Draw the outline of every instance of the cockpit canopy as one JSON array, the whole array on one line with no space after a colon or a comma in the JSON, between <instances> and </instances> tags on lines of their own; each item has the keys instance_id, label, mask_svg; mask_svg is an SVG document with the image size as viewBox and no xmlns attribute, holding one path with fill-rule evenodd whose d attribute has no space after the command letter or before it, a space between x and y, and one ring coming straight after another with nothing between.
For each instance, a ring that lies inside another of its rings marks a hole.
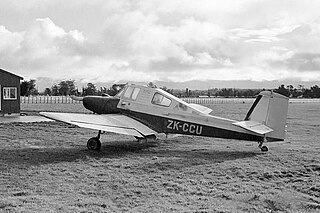
<instances>
[{"instance_id":1,"label":"cockpit canopy","mask_svg":"<svg viewBox=\"0 0 320 213\"><path fill-rule=\"evenodd\" d=\"M160 110L162 109L168 111L172 110L172 111L184 113L207 114L208 108L199 105L189 104L184 101L161 89L149 87L138 85L127 85L124 89L119 92L115 97L121 98L119 105L121 109L121 103L124 102L123 106L126 105L126 109L133 109L137 107L141 108L145 106L154 106ZM202 108L206 108L205 110Z\"/></svg>"}]
</instances>

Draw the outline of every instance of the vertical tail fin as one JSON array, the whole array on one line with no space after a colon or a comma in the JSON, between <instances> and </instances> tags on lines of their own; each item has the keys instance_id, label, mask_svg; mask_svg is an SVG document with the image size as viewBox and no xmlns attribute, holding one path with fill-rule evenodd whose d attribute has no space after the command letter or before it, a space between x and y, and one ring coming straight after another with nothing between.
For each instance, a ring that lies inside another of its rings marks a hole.
<instances>
[{"instance_id":1,"label":"vertical tail fin","mask_svg":"<svg viewBox=\"0 0 320 213\"><path fill-rule=\"evenodd\" d=\"M248 121L253 121L261 123L273 129L273 131L267 134L268 141L271 140L285 140L285 128L287 116L288 108L288 98L284 96L274 92L270 91L262 91L258 96L250 109L247 114L245 120Z\"/></svg>"}]
</instances>

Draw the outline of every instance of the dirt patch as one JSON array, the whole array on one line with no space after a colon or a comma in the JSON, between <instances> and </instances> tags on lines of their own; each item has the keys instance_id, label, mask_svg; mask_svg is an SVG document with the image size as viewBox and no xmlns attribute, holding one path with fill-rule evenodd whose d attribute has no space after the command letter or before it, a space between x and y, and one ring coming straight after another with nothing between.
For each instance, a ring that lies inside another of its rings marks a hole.
<instances>
[{"instance_id":1,"label":"dirt patch","mask_svg":"<svg viewBox=\"0 0 320 213\"><path fill-rule=\"evenodd\" d=\"M288 120L288 138L285 142L268 144L269 153L261 153L256 144L251 142L197 137L181 137L165 140L158 140L152 143L138 143L131 137L114 134L102 135L103 146L100 152L86 150L87 139L98 134L94 131L80 128L56 122L22 123L0 124L0 182L0 212L153 212L320 212L320 206L320 145L318 141L319 135L319 106L312 104L290 104ZM220 116L241 119L248 105L217 105L212 107ZM237 108L233 112L230 108Z\"/></svg>"}]
</instances>

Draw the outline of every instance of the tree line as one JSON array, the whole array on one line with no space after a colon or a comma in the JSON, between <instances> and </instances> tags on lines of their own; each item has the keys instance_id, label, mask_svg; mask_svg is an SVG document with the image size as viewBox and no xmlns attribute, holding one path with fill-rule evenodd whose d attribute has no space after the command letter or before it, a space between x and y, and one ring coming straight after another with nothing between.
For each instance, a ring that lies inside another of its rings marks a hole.
<instances>
[{"instance_id":1,"label":"tree line","mask_svg":"<svg viewBox=\"0 0 320 213\"><path fill-rule=\"evenodd\" d=\"M97 87L94 83L89 83L85 86L80 89L76 87L75 80L63 80L58 83L46 88L43 92L39 92L36 88L36 80L31 80L29 81L24 81L20 83L21 91L21 96L38 95L61 96L75 95L79 96L96 95L100 96L105 95L109 95L113 96L119 92L126 84L114 84L110 87ZM217 88L205 90L191 90L187 88L183 90L181 89L170 89L166 87L159 87L162 89L178 97L215 97L250 98L255 96L265 89L247 89L225 88ZM298 85L297 89L292 85L287 85L287 87L283 84L277 88L273 89L273 91L281 94L291 98L320 98L320 87L316 85L306 89L303 85ZM157 87L151 81L147 86L153 87Z\"/></svg>"},{"instance_id":2,"label":"tree line","mask_svg":"<svg viewBox=\"0 0 320 213\"><path fill-rule=\"evenodd\" d=\"M46 88L43 92L39 92L36 88L36 82L35 80L31 80L29 81L24 81L20 83L21 92L21 96L38 95L61 96L75 95L77 96L98 95L98 96L105 95L107 94L112 96L117 94L126 84L114 84L110 87L109 88L105 87L96 88L98 87L96 85L92 83L88 83L86 86L81 88L82 89L77 88L75 84L75 80L63 80L58 83Z\"/></svg>"}]
</instances>

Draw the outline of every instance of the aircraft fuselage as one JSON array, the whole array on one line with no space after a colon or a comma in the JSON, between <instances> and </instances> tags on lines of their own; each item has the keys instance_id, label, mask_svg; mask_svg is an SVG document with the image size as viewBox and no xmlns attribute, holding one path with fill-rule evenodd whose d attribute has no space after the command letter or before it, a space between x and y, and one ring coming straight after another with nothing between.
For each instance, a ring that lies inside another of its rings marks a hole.
<instances>
[{"instance_id":1,"label":"aircraft fuselage","mask_svg":"<svg viewBox=\"0 0 320 213\"><path fill-rule=\"evenodd\" d=\"M174 134L180 134L212 137L243 140L254 141L261 141L265 139L268 141L284 141L283 137L274 136L268 134L264 139L264 134L258 133L245 126L237 125L237 121L213 116L206 111L210 108L203 109L199 106L195 106L187 103L161 90L153 89L140 86L127 86L122 94L112 97L90 96L83 98L83 104L85 108L97 114L121 114L132 118L142 123L151 129L159 133ZM252 112L255 106L247 113L247 118ZM266 111L262 110L258 115L264 115ZM261 100L258 99L254 105L255 105ZM157 94L162 99L158 100ZM269 103L261 101L267 105ZM157 101L163 101L158 103ZM268 109L266 107L262 109ZM260 122L263 124L263 120Z\"/></svg>"},{"instance_id":2,"label":"aircraft fuselage","mask_svg":"<svg viewBox=\"0 0 320 213\"><path fill-rule=\"evenodd\" d=\"M85 108L97 114L111 114L120 113L126 115L135 119L143 123L148 126L155 131L170 134L182 134L199 136L214 137L232 139L237 139L253 141L261 141L263 137L242 132L216 127L209 125L204 125L197 123L185 121L180 119L176 119L159 116L128 110L120 109L117 107L119 103L120 99L116 97L108 97L92 96L88 96L83 99L83 104Z\"/></svg>"}]
</instances>

